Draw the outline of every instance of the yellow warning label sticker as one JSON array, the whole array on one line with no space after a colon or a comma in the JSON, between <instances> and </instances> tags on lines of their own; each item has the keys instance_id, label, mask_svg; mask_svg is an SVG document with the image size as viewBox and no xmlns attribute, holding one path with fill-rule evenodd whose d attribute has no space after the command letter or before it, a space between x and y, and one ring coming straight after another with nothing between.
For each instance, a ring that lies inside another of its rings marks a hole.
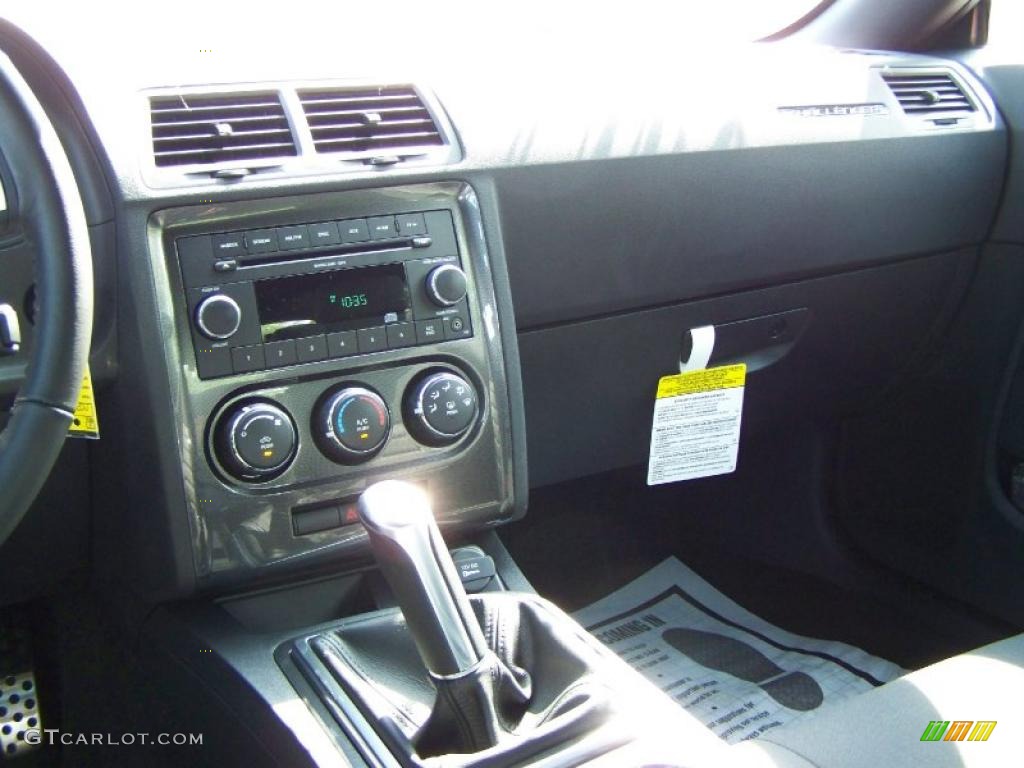
<instances>
[{"instance_id":1,"label":"yellow warning label sticker","mask_svg":"<svg viewBox=\"0 0 1024 768\"><path fill-rule=\"evenodd\" d=\"M74 411L73 420L69 430L69 436L93 439L99 439L99 427L97 411L90 371L87 364L84 374L78 400Z\"/></svg>"},{"instance_id":2,"label":"yellow warning label sticker","mask_svg":"<svg viewBox=\"0 0 1024 768\"><path fill-rule=\"evenodd\" d=\"M648 486L727 474L736 470L737 464L745 384L746 365L740 364L709 369L700 369L660 378L654 409L648 472Z\"/></svg>"},{"instance_id":3,"label":"yellow warning label sticker","mask_svg":"<svg viewBox=\"0 0 1024 768\"><path fill-rule=\"evenodd\" d=\"M693 371L662 377L659 381L656 398L660 399L730 388L743 387L745 384L746 364L740 364Z\"/></svg>"}]
</instances>

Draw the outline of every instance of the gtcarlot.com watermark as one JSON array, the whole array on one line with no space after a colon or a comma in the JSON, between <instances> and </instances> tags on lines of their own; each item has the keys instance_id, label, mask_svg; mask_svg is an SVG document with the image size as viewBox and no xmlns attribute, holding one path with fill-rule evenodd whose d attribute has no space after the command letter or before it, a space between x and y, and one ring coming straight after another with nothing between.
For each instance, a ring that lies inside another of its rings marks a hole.
<instances>
[{"instance_id":1,"label":"gtcarlot.com watermark","mask_svg":"<svg viewBox=\"0 0 1024 768\"><path fill-rule=\"evenodd\" d=\"M125 733L79 733L63 732L57 729L34 729L25 731L24 738L25 742L32 745L97 746L131 746L148 745L171 746L201 746L203 742L203 733L151 733L147 732Z\"/></svg>"}]
</instances>

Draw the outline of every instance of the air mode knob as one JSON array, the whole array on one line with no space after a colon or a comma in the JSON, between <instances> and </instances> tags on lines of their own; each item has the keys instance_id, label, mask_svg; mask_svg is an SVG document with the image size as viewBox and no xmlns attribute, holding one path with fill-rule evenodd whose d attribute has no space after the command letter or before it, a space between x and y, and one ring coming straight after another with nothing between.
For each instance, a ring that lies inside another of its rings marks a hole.
<instances>
[{"instance_id":1,"label":"air mode knob","mask_svg":"<svg viewBox=\"0 0 1024 768\"><path fill-rule=\"evenodd\" d=\"M319 401L312 418L312 432L319 448L329 458L339 463L354 464L365 462L378 453L387 441L391 426L389 410L385 402L376 392L362 386L346 386L340 389L328 391Z\"/></svg>"},{"instance_id":2,"label":"air mode knob","mask_svg":"<svg viewBox=\"0 0 1024 768\"><path fill-rule=\"evenodd\" d=\"M217 293L202 300L196 308L196 323L200 331L207 337L214 340L222 340L228 338L235 334L240 326L242 314L239 306L234 299L224 293Z\"/></svg>"},{"instance_id":3,"label":"air mode knob","mask_svg":"<svg viewBox=\"0 0 1024 768\"><path fill-rule=\"evenodd\" d=\"M467 281L464 273L458 266L447 264L436 268L428 274L426 282L426 290L430 299L439 306L446 307L456 304L466 296L467 290Z\"/></svg>"},{"instance_id":4,"label":"air mode knob","mask_svg":"<svg viewBox=\"0 0 1024 768\"><path fill-rule=\"evenodd\" d=\"M407 429L419 442L433 446L442 446L454 443L473 427L479 410L477 394L473 386L464 377L448 371L435 371L415 381L407 391L403 406L403 413Z\"/></svg>"},{"instance_id":5,"label":"air mode knob","mask_svg":"<svg viewBox=\"0 0 1024 768\"><path fill-rule=\"evenodd\" d=\"M297 446L297 431L289 414L281 407L269 401L250 401L234 405L219 419L214 438L214 447L220 463L230 474L238 479L249 481L260 481L267 480L283 472L294 458Z\"/></svg>"}]
</instances>

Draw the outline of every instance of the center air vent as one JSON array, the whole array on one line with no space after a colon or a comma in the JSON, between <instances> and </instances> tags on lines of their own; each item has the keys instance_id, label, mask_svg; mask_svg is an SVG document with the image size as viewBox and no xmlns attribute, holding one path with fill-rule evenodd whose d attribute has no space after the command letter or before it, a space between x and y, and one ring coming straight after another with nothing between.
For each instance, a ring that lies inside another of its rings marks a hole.
<instances>
[{"instance_id":1,"label":"center air vent","mask_svg":"<svg viewBox=\"0 0 1024 768\"><path fill-rule=\"evenodd\" d=\"M895 72L882 74L883 78L899 102L904 112L911 115L944 117L944 113L969 113L975 111L975 107L963 90L949 74L941 73L930 73Z\"/></svg>"},{"instance_id":2,"label":"center air vent","mask_svg":"<svg viewBox=\"0 0 1024 768\"><path fill-rule=\"evenodd\" d=\"M153 143L156 166L162 166L226 163L235 161L258 160L297 155L294 138L277 91L240 93L162 96L150 98Z\"/></svg>"},{"instance_id":3,"label":"center air vent","mask_svg":"<svg viewBox=\"0 0 1024 768\"><path fill-rule=\"evenodd\" d=\"M317 152L324 153L342 152L365 153L380 151L402 154L401 150L446 144L436 123L417 91L411 86L396 86L357 88L304 89L298 92L312 135Z\"/></svg>"}]
</instances>

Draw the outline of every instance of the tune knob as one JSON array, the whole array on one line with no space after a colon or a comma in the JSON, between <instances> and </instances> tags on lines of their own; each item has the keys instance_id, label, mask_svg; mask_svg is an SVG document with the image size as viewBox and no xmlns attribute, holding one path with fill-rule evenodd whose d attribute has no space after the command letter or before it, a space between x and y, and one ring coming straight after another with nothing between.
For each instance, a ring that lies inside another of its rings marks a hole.
<instances>
[{"instance_id":1,"label":"tune knob","mask_svg":"<svg viewBox=\"0 0 1024 768\"><path fill-rule=\"evenodd\" d=\"M234 299L224 293L217 293L202 300L196 308L196 323L199 329L206 337L216 340L222 340L230 337L239 329L242 314L239 306Z\"/></svg>"},{"instance_id":2,"label":"tune knob","mask_svg":"<svg viewBox=\"0 0 1024 768\"><path fill-rule=\"evenodd\" d=\"M437 305L443 307L451 306L459 302L467 295L467 281L464 272L455 265L448 264L437 267L429 273L426 282L426 288L429 298Z\"/></svg>"},{"instance_id":3,"label":"tune knob","mask_svg":"<svg viewBox=\"0 0 1024 768\"><path fill-rule=\"evenodd\" d=\"M473 386L461 376L447 371L429 373L417 381L408 389L403 406L403 413L407 429L419 441L427 445L440 446L454 443L471 428L476 420L479 408L477 394Z\"/></svg>"},{"instance_id":4,"label":"tune knob","mask_svg":"<svg viewBox=\"0 0 1024 768\"><path fill-rule=\"evenodd\" d=\"M314 410L312 432L319 448L329 458L340 463L353 464L367 461L382 449L390 433L390 414L386 403L378 394L367 388L358 386L347 386L337 390L331 390L322 397Z\"/></svg>"},{"instance_id":5,"label":"tune knob","mask_svg":"<svg viewBox=\"0 0 1024 768\"><path fill-rule=\"evenodd\" d=\"M297 446L297 432L291 417L282 407L267 401L251 401L234 406L220 418L215 433L215 451L222 466L235 478L250 481L260 481L269 479L283 472L294 458Z\"/></svg>"}]
</instances>

